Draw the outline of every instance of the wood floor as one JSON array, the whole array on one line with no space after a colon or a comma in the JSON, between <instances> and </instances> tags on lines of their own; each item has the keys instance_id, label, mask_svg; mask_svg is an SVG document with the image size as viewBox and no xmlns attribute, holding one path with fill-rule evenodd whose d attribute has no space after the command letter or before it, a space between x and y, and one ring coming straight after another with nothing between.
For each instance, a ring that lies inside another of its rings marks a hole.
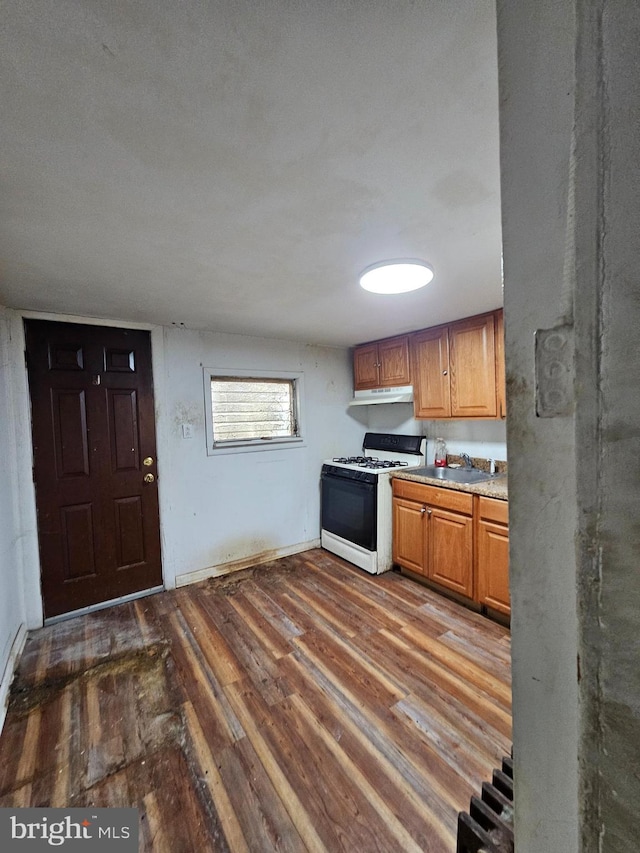
<instances>
[{"instance_id":1,"label":"wood floor","mask_svg":"<svg viewBox=\"0 0 640 853\"><path fill-rule=\"evenodd\" d=\"M353 853L455 850L456 818L511 747L509 631L393 572L374 578L322 550L314 550L233 575L151 597L45 628L30 635L12 690L11 704L0 743L0 806L136 806L140 809L141 850L170 853L218 851L349 851Z\"/></svg>"}]
</instances>

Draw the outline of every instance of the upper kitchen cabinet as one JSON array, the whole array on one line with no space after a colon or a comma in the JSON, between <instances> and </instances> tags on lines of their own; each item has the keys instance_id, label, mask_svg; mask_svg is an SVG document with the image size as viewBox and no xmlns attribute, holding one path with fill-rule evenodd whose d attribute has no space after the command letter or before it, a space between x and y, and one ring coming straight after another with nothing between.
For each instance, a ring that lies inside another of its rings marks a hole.
<instances>
[{"instance_id":1,"label":"upper kitchen cabinet","mask_svg":"<svg viewBox=\"0 0 640 853\"><path fill-rule=\"evenodd\" d=\"M451 414L453 418L468 417L497 418L497 396L495 342L495 321L494 314L471 318L454 324L449 327L451 401Z\"/></svg>"},{"instance_id":2,"label":"upper kitchen cabinet","mask_svg":"<svg viewBox=\"0 0 640 853\"><path fill-rule=\"evenodd\" d=\"M506 418L506 389L505 366L504 333L504 320L503 309L495 312L495 339L496 361L497 401L498 413L498 417L502 418Z\"/></svg>"},{"instance_id":3,"label":"upper kitchen cabinet","mask_svg":"<svg viewBox=\"0 0 640 853\"><path fill-rule=\"evenodd\" d=\"M496 312L466 319L444 326L415 333L411 339L414 385L414 417L424 419L453 418L499 418L497 383L498 373L496 358Z\"/></svg>"},{"instance_id":4,"label":"upper kitchen cabinet","mask_svg":"<svg viewBox=\"0 0 640 853\"><path fill-rule=\"evenodd\" d=\"M405 335L358 346L354 350L353 358L354 372L354 390L365 390L373 388L401 386L411 384L409 350L409 336Z\"/></svg>"},{"instance_id":5,"label":"upper kitchen cabinet","mask_svg":"<svg viewBox=\"0 0 640 853\"><path fill-rule=\"evenodd\" d=\"M411 349L413 365L414 391L414 409L416 418L444 418L451 417L451 404L449 370L450 361L449 354L449 336L447 327L438 327L413 334L411 341Z\"/></svg>"}]
</instances>

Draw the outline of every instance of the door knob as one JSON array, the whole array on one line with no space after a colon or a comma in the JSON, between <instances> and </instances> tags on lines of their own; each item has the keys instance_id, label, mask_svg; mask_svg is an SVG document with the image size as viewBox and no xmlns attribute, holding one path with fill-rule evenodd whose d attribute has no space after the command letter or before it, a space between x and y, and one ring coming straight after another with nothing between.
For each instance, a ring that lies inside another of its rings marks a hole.
<instances>
[{"instance_id":1,"label":"door knob","mask_svg":"<svg viewBox=\"0 0 640 853\"><path fill-rule=\"evenodd\" d=\"M154 461L153 457L147 456L149 457L145 457L143 461L143 465L147 467L151 466L154 462Z\"/></svg>"},{"instance_id":2,"label":"door knob","mask_svg":"<svg viewBox=\"0 0 640 853\"><path fill-rule=\"evenodd\" d=\"M144 475L144 482L147 483L153 483L155 479L154 475L152 473L148 473Z\"/></svg>"}]
</instances>

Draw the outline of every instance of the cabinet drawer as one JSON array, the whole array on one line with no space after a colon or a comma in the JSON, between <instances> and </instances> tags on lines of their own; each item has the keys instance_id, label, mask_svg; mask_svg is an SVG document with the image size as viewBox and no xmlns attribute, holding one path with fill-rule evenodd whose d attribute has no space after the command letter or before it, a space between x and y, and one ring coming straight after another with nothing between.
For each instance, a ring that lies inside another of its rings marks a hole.
<instances>
[{"instance_id":1,"label":"cabinet drawer","mask_svg":"<svg viewBox=\"0 0 640 853\"><path fill-rule=\"evenodd\" d=\"M424 484L418 482L406 480L400 480L393 478L392 483L393 497L399 497L423 503L427 503L427 491L428 487Z\"/></svg>"},{"instance_id":2,"label":"cabinet drawer","mask_svg":"<svg viewBox=\"0 0 640 853\"><path fill-rule=\"evenodd\" d=\"M395 497L400 497L448 510L472 516L473 504L473 494L435 487L413 481L393 478L393 493Z\"/></svg>"},{"instance_id":3,"label":"cabinet drawer","mask_svg":"<svg viewBox=\"0 0 640 853\"><path fill-rule=\"evenodd\" d=\"M478 509L479 517L485 519L507 525L508 523L508 501L483 497L479 497Z\"/></svg>"}]
</instances>

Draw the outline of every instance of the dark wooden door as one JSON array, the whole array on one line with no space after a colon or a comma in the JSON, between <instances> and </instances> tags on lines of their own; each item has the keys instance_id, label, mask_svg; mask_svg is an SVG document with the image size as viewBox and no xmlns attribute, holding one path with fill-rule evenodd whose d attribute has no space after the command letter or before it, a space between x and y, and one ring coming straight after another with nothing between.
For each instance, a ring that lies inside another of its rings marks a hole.
<instances>
[{"instance_id":1,"label":"dark wooden door","mask_svg":"<svg viewBox=\"0 0 640 853\"><path fill-rule=\"evenodd\" d=\"M162 585L154 412L150 335L145 331L44 321L26 320L27 359L31 399L35 481L42 582L45 617L54 616Z\"/></svg>"}]
</instances>

